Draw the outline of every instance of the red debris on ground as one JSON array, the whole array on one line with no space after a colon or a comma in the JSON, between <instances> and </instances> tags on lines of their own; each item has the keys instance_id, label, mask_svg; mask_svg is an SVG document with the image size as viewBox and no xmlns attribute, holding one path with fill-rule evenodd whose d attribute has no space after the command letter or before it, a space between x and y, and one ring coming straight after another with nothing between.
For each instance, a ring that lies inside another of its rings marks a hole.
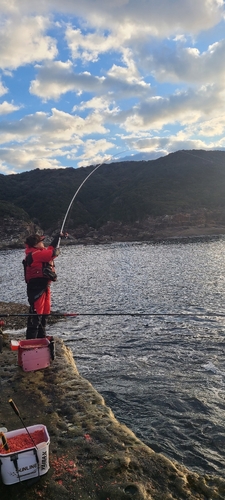
<instances>
[{"instance_id":1,"label":"red debris on ground","mask_svg":"<svg viewBox=\"0 0 225 500\"><path fill-rule=\"evenodd\" d=\"M88 434L84 434L84 437L86 441L92 441L92 439L90 435Z\"/></svg>"},{"instance_id":2,"label":"red debris on ground","mask_svg":"<svg viewBox=\"0 0 225 500\"><path fill-rule=\"evenodd\" d=\"M82 475L78 472L77 467L74 461L69 458L69 457L65 455L53 460L51 460L51 466L54 470L54 472L53 476L57 481L58 483L62 484L62 482L61 477L65 475L65 474L69 474L75 478L80 477Z\"/></svg>"},{"instance_id":3,"label":"red debris on ground","mask_svg":"<svg viewBox=\"0 0 225 500\"><path fill-rule=\"evenodd\" d=\"M45 433L43 429L40 429L30 433L32 440L30 437L28 433L24 433L17 435L16 436L7 438L7 444L9 449L7 451L4 446L0 444L0 454L9 454L7 453L15 452L29 448L34 447L34 443L36 445L43 442L46 442L46 438Z\"/></svg>"}]
</instances>

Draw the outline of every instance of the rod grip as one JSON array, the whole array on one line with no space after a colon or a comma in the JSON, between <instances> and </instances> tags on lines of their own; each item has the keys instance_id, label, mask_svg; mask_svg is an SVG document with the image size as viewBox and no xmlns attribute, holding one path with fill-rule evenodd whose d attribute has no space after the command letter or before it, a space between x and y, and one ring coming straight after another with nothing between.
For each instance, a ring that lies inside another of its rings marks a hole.
<instances>
[{"instance_id":1,"label":"rod grip","mask_svg":"<svg viewBox=\"0 0 225 500\"><path fill-rule=\"evenodd\" d=\"M9 398L9 403L13 409L16 415L19 416L20 416L20 415L19 411L17 407L11 398L10 400Z\"/></svg>"},{"instance_id":2,"label":"rod grip","mask_svg":"<svg viewBox=\"0 0 225 500\"><path fill-rule=\"evenodd\" d=\"M2 441L3 448L7 451L9 451L9 447L7 441L7 440L3 432L0 432L0 437Z\"/></svg>"}]
</instances>

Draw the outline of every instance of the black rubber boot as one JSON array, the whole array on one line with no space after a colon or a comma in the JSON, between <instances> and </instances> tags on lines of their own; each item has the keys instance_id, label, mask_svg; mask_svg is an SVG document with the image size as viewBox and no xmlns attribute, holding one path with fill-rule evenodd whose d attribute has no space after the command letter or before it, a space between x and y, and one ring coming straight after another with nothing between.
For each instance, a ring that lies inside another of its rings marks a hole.
<instances>
[{"instance_id":1,"label":"black rubber boot","mask_svg":"<svg viewBox=\"0 0 225 500\"><path fill-rule=\"evenodd\" d=\"M33 339L37 338L38 334L39 318L38 316L32 307L30 307L29 312L32 315L28 316L26 335L26 339Z\"/></svg>"},{"instance_id":2,"label":"black rubber boot","mask_svg":"<svg viewBox=\"0 0 225 500\"><path fill-rule=\"evenodd\" d=\"M46 336L46 329L47 319L45 315L42 315L42 316L39 322L38 329L37 338L45 338Z\"/></svg>"}]
</instances>

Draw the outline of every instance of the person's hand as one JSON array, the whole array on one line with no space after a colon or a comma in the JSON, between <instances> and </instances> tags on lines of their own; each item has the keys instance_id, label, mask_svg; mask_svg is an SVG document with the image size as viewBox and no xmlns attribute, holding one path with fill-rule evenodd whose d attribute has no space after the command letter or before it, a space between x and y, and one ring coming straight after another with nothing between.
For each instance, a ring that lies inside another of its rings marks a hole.
<instances>
[{"instance_id":1,"label":"person's hand","mask_svg":"<svg viewBox=\"0 0 225 500\"><path fill-rule=\"evenodd\" d=\"M67 232L63 233L65 232L61 232L60 235L61 238L68 238L68 233Z\"/></svg>"}]
</instances>

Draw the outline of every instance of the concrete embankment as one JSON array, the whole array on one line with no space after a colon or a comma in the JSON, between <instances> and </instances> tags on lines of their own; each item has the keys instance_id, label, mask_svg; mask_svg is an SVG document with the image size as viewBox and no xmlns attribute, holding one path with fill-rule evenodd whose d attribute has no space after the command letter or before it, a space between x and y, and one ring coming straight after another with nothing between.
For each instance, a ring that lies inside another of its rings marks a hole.
<instances>
[{"instance_id":1,"label":"concrete embankment","mask_svg":"<svg viewBox=\"0 0 225 500\"><path fill-rule=\"evenodd\" d=\"M0 500L36 500L40 498L47 500L86 500L90 499L99 500L196 500L217 499L221 500L225 498L225 480L200 476L156 453L139 440L127 427L117 421L112 412L105 404L104 400L88 381L79 375L71 352L60 339L56 339L56 356L48 368L32 372L26 372L18 366L17 351L11 351L10 340L15 339L15 335L5 334L2 351L0 355L1 394L0 427L5 426L9 431L21 428L21 422L9 404L9 399L12 398L18 408L26 426L41 424L46 425L50 438L50 470L33 484L25 481L11 485L0 484Z\"/></svg>"}]
</instances>

